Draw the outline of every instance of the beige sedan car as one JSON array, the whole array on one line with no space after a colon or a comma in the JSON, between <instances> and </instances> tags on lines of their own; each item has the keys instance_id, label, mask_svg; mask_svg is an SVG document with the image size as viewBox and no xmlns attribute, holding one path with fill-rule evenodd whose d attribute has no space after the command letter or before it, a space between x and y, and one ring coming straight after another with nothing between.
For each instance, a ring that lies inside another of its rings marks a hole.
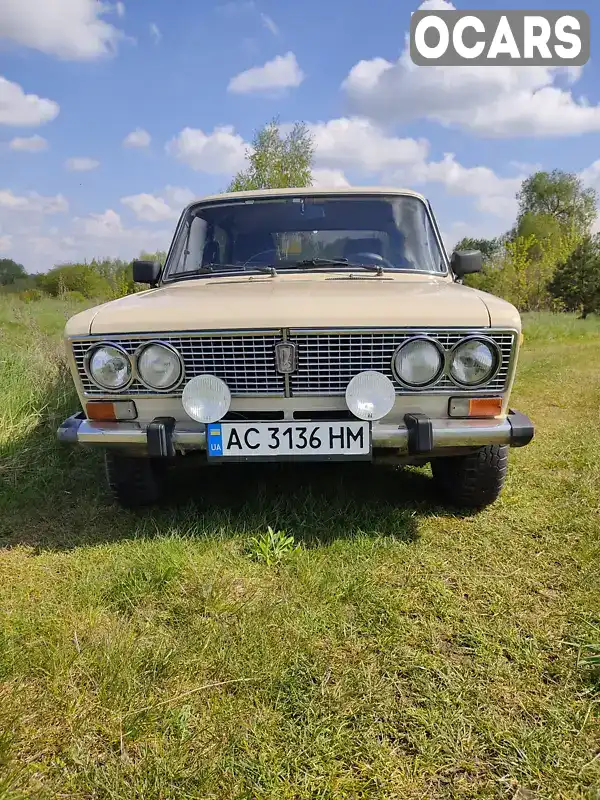
<instances>
[{"instance_id":1,"label":"beige sedan car","mask_svg":"<svg viewBox=\"0 0 600 800\"><path fill-rule=\"evenodd\" d=\"M82 408L59 427L59 440L104 449L108 482L119 502L130 507L158 502L165 491L164 467L197 450L209 465L232 462L389 460L406 464L431 464L434 479L445 500L464 507L483 507L498 498L506 475L509 447L529 444L534 433L531 420L508 406L521 340L520 315L510 303L462 284L463 276L481 269L481 255L475 251L456 252L448 259L430 203L423 197L409 190L366 188L322 190L304 188L221 194L190 203L181 216L165 264L134 261L134 280L150 288L81 312L69 320L65 332L67 352Z\"/></svg>"}]
</instances>

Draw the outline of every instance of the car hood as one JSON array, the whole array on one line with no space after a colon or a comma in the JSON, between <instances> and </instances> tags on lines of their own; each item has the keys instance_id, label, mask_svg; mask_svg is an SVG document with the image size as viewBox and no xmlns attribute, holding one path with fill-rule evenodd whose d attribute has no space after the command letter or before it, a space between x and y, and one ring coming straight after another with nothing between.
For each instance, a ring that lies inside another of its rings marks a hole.
<instances>
[{"instance_id":1,"label":"car hood","mask_svg":"<svg viewBox=\"0 0 600 800\"><path fill-rule=\"evenodd\" d=\"M189 280L131 295L84 312L87 331L95 335L196 330L333 327L486 327L491 324L518 327L518 314L510 304L447 279L418 275L350 277L341 273L305 275L251 276ZM68 327L68 335L83 334L75 317ZM495 313L492 321L486 297L494 302Z\"/></svg>"}]
</instances>

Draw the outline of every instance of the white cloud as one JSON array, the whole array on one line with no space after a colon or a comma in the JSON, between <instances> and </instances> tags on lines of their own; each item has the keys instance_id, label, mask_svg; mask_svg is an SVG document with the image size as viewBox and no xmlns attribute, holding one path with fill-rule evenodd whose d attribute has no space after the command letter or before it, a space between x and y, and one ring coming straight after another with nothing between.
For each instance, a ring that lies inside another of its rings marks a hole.
<instances>
[{"instance_id":1,"label":"white cloud","mask_svg":"<svg viewBox=\"0 0 600 800\"><path fill-rule=\"evenodd\" d=\"M464 221L456 221L451 223L448 229L442 229L440 232L441 237L445 247L448 252L452 252L456 243L466 236L472 235L472 226Z\"/></svg>"},{"instance_id":2,"label":"white cloud","mask_svg":"<svg viewBox=\"0 0 600 800\"><path fill-rule=\"evenodd\" d=\"M190 203L195 199L196 194L186 187L166 186L163 191L163 195L166 201L171 207L176 209L180 212Z\"/></svg>"},{"instance_id":3,"label":"white cloud","mask_svg":"<svg viewBox=\"0 0 600 800\"><path fill-rule=\"evenodd\" d=\"M112 237L121 233L123 228L120 215L111 208L102 213L92 213L83 218L75 218L74 222L81 232L92 237L101 238Z\"/></svg>"},{"instance_id":4,"label":"white cloud","mask_svg":"<svg viewBox=\"0 0 600 800\"><path fill-rule=\"evenodd\" d=\"M264 26L275 36L278 36L280 32L278 27L272 18L265 13L261 13L260 15Z\"/></svg>"},{"instance_id":5,"label":"white cloud","mask_svg":"<svg viewBox=\"0 0 600 800\"><path fill-rule=\"evenodd\" d=\"M317 168L312 170L312 185L316 188L343 188L348 187L351 185L341 169Z\"/></svg>"},{"instance_id":6,"label":"white cloud","mask_svg":"<svg viewBox=\"0 0 600 800\"><path fill-rule=\"evenodd\" d=\"M370 121L359 118L340 118L308 125L315 142L315 185L349 185L344 170L361 177L374 176L377 183L388 185L416 185L439 184L450 194L472 197L480 211L505 219L513 219L517 205L515 197L524 175L509 178L498 176L492 169L482 166L466 167L458 162L452 153L447 153L440 161L428 160L429 143L425 139L401 138L389 134Z\"/></svg>"},{"instance_id":7,"label":"white cloud","mask_svg":"<svg viewBox=\"0 0 600 800\"><path fill-rule=\"evenodd\" d=\"M299 86L306 77L300 68L293 52L289 52L282 56L277 56L260 67L253 67L233 77L229 82L228 91L235 93L243 93L262 92L275 90L280 91Z\"/></svg>"},{"instance_id":8,"label":"white cloud","mask_svg":"<svg viewBox=\"0 0 600 800\"><path fill-rule=\"evenodd\" d=\"M472 118L471 129L475 132L494 138L518 136L545 137L561 137L586 133L600 130L600 106L589 106L584 100L576 101L570 91L547 85L534 90L526 89L517 90L512 96L505 96L476 111Z\"/></svg>"},{"instance_id":9,"label":"white cloud","mask_svg":"<svg viewBox=\"0 0 600 800\"><path fill-rule=\"evenodd\" d=\"M118 17L123 18L125 14L125 4L122 2L117 2L115 6L115 10L117 14Z\"/></svg>"},{"instance_id":10,"label":"white cloud","mask_svg":"<svg viewBox=\"0 0 600 800\"><path fill-rule=\"evenodd\" d=\"M419 7L419 10L434 11L443 11L454 10L454 6L452 4L449 0L424 0Z\"/></svg>"},{"instance_id":11,"label":"white cloud","mask_svg":"<svg viewBox=\"0 0 600 800\"><path fill-rule=\"evenodd\" d=\"M213 132L209 134L204 133L201 129L185 128L165 146L168 153L197 171L201 171L212 174L233 174L244 166L247 149L247 145L241 136L235 133L232 126L216 127Z\"/></svg>"},{"instance_id":12,"label":"white cloud","mask_svg":"<svg viewBox=\"0 0 600 800\"><path fill-rule=\"evenodd\" d=\"M135 226L129 227L125 226L119 214L111 208L101 213L91 213L84 217L74 217L69 228L58 239L58 248L67 253L82 258L94 258L93 254L102 253L110 257L132 258L143 249L150 250L167 247L171 233L163 230L151 230Z\"/></svg>"},{"instance_id":13,"label":"white cloud","mask_svg":"<svg viewBox=\"0 0 600 800\"><path fill-rule=\"evenodd\" d=\"M474 197L479 210L507 219L513 219L517 210L517 201L515 196L525 176L521 176L506 178L498 176L491 168L481 166L466 167L457 162L454 154L446 153L440 161L415 164L406 173L414 183L437 183L443 185L449 194Z\"/></svg>"},{"instance_id":14,"label":"white cloud","mask_svg":"<svg viewBox=\"0 0 600 800\"><path fill-rule=\"evenodd\" d=\"M140 128L136 128L125 137L123 144L125 147L144 148L149 146L151 142L151 135L145 130Z\"/></svg>"},{"instance_id":15,"label":"white cloud","mask_svg":"<svg viewBox=\"0 0 600 800\"><path fill-rule=\"evenodd\" d=\"M335 168L354 168L366 173L373 173L399 166L422 162L428 153L428 144L426 140L390 136L366 119L356 118L339 118L310 125L309 129L314 137L315 151L315 161L317 165Z\"/></svg>"},{"instance_id":16,"label":"white cloud","mask_svg":"<svg viewBox=\"0 0 600 800\"><path fill-rule=\"evenodd\" d=\"M188 188L167 186L160 195L145 193L121 198L121 203L130 209L140 221L159 222L178 218L183 210L196 196Z\"/></svg>"},{"instance_id":17,"label":"white cloud","mask_svg":"<svg viewBox=\"0 0 600 800\"><path fill-rule=\"evenodd\" d=\"M157 24L153 22L149 27L150 34L155 44L159 44L162 38L162 34Z\"/></svg>"},{"instance_id":18,"label":"white cloud","mask_svg":"<svg viewBox=\"0 0 600 800\"><path fill-rule=\"evenodd\" d=\"M510 166L517 170L521 173L530 174L539 171L543 169L543 165L539 162L531 163L533 162L524 162L517 160L511 160L509 163Z\"/></svg>"},{"instance_id":19,"label":"white cloud","mask_svg":"<svg viewBox=\"0 0 600 800\"><path fill-rule=\"evenodd\" d=\"M93 213L73 219L57 217L58 224L52 216L68 212L68 203L62 195L43 196L35 192L19 195L9 189L0 189L0 249L10 247L11 256L24 265L30 271L47 270L56 264L71 260L81 260L104 256L128 259L136 256L144 249L151 251L168 247L172 234L172 227L126 225L118 213L110 208L100 213ZM167 201L172 203L182 201L182 190L177 187L167 187L162 193Z\"/></svg>"},{"instance_id":20,"label":"white cloud","mask_svg":"<svg viewBox=\"0 0 600 800\"><path fill-rule=\"evenodd\" d=\"M109 5L95 0L4 0L0 5L0 38L65 59L81 60L97 58L115 52L117 42L122 36L122 32L101 18L112 9Z\"/></svg>"},{"instance_id":21,"label":"white cloud","mask_svg":"<svg viewBox=\"0 0 600 800\"><path fill-rule=\"evenodd\" d=\"M92 213L84 217L74 218L70 227L58 242L59 248L71 257L92 258L94 254L104 254L109 257L132 258L144 249L149 251L166 248L170 242L172 231L156 229L148 229L136 226L130 227L124 225L120 215L112 209L108 209L101 213Z\"/></svg>"},{"instance_id":22,"label":"white cloud","mask_svg":"<svg viewBox=\"0 0 600 800\"><path fill-rule=\"evenodd\" d=\"M151 194L143 193L138 195L128 196L121 198L121 203L131 209L139 220L154 222L168 220L174 218L175 214L173 210L163 198Z\"/></svg>"},{"instance_id":23,"label":"white cloud","mask_svg":"<svg viewBox=\"0 0 600 800\"><path fill-rule=\"evenodd\" d=\"M549 137L572 135L600 130L600 106L591 106L584 98L575 98L571 89L560 88L557 82L562 78L572 85L581 75L581 69L548 68L544 67L460 66L449 68L437 66L418 67L411 61L407 45L397 62L392 62L380 57L358 62L342 84L353 112L381 122L403 122L423 118L449 126L456 126L485 137L504 138L524 136ZM442 0L429 0L420 8L453 9L453 5Z\"/></svg>"},{"instance_id":24,"label":"white cloud","mask_svg":"<svg viewBox=\"0 0 600 800\"><path fill-rule=\"evenodd\" d=\"M36 192L30 192L24 195L16 195L9 189L0 189L0 209L7 211L11 211L28 213L47 214L63 213L68 211L68 203L64 195L46 196L41 195Z\"/></svg>"},{"instance_id":25,"label":"white cloud","mask_svg":"<svg viewBox=\"0 0 600 800\"><path fill-rule=\"evenodd\" d=\"M595 189L600 192L600 160L596 160L591 165L584 169L579 174L579 176L585 185Z\"/></svg>"},{"instance_id":26,"label":"white cloud","mask_svg":"<svg viewBox=\"0 0 600 800\"><path fill-rule=\"evenodd\" d=\"M0 206L0 222L5 221L4 228L11 231L6 237L0 237L0 246L3 238L11 240L11 256L21 263L30 271L46 271L56 264L72 261L90 260L95 257L117 257L129 260L139 254L142 250L151 251L168 248L173 229L163 229L159 227L126 226L116 211L109 209L101 213L94 213L68 221L59 227L47 227L42 215L3 212Z\"/></svg>"},{"instance_id":27,"label":"white cloud","mask_svg":"<svg viewBox=\"0 0 600 800\"><path fill-rule=\"evenodd\" d=\"M41 195L36 192L31 192L20 195L9 189L0 189L0 247L6 250L10 248L11 256L33 271L41 262L33 263L30 256L33 252L37 238L46 227L49 218L66 213L69 207L66 199L63 195L47 196ZM45 258L45 253L40 253L41 258ZM43 264L47 268L52 264ZM50 235L51 227L47 233Z\"/></svg>"},{"instance_id":28,"label":"white cloud","mask_svg":"<svg viewBox=\"0 0 600 800\"><path fill-rule=\"evenodd\" d=\"M441 224L441 235L448 252L452 252L458 242L465 237L480 239L490 239L500 236L506 232L507 228L506 220L502 220L497 217L481 215L475 215L467 221L465 219L457 220L440 220L440 216L438 213L438 220ZM449 217L447 214L441 216ZM510 222L514 222L514 217Z\"/></svg>"},{"instance_id":29,"label":"white cloud","mask_svg":"<svg viewBox=\"0 0 600 800\"><path fill-rule=\"evenodd\" d=\"M25 94L21 86L0 76L0 124L16 126L24 126L31 127L41 125L54 119L59 113L59 105L54 101L42 98L33 94Z\"/></svg>"},{"instance_id":30,"label":"white cloud","mask_svg":"<svg viewBox=\"0 0 600 800\"><path fill-rule=\"evenodd\" d=\"M33 153L42 151L48 149L48 143L46 139L38 135L34 135L29 137L14 137L9 143L9 148L14 151L21 152L29 152Z\"/></svg>"},{"instance_id":31,"label":"white cloud","mask_svg":"<svg viewBox=\"0 0 600 800\"><path fill-rule=\"evenodd\" d=\"M66 160L65 164L66 170L80 172L91 171L99 167L100 162L94 159L86 157L73 157Z\"/></svg>"}]
</instances>

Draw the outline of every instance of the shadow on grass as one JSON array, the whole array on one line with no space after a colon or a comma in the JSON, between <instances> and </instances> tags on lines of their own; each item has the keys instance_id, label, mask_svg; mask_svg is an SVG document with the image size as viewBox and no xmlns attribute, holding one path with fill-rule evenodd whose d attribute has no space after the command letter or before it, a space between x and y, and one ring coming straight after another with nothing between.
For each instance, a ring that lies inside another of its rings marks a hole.
<instances>
[{"instance_id":1,"label":"shadow on grass","mask_svg":"<svg viewBox=\"0 0 600 800\"><path fill-rule=\"evenodd\" d=\"M0 448L0 547L27 545L40 549L64 549L126 539L167 534L220 539L252 536L264 532L268 526L282 530L311 546L341 538L364 536L387 536L410 542L417 537L419 517L446 513L439 507L429 475L423 470L360 463L346 464L265 464L208 466L200 455L178 460L182 463L168 472L168 500L163 507L132 513L117 507L106 489L101 453L57 443L55 429L76 404L63 385L56 385L36 428Z\"/></svg>"},{"instance_id":2,"label":"shadow on grass","mask_svg":"<svg viewBox=\"0 0 600 800\"><path fill-rule=\"evenodd\" d=\"M411 541L417 536L418 516L433 514L435 502L431 479L424 471L361 463L304 463L207 466L199 457L170 472L168 509L172 512L187 507L237 530L251 532L264 531L267 526L284 531L310 544L363 535L382 535Z\"/></svg>"}]
</instances>

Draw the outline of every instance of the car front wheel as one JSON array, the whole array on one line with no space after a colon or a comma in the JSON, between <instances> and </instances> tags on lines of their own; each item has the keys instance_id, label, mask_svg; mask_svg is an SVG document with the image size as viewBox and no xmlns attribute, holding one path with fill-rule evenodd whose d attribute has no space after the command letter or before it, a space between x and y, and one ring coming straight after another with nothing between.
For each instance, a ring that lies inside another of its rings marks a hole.
<instances>
[{"instance_id":1,"label":"car front wheel","mask_svg":"<svg viewBox=\"0 0 600 800\"><path fill-rule=\"evenodd\" d=\"M507 472L509 447L505 445L490 445L480 448L475 452L463 456L445 457L433 459L431 465L434 479L445 500L458 507L479 509L491 504L497 499L503 487Z\"/></svg>"},{"instance_id":2,"label":"car front wheel","mask_svg":"<svg viewBox=\"0 0 600 800\"><path fill-rule=\"evenodd\" d=\"M164 463L148 457L127 456L107 450L105 454L105 467L107 483L116 501L126 508L136 508L158 504L163 498L166 477Z\"/></svg>"}]
</instances>

